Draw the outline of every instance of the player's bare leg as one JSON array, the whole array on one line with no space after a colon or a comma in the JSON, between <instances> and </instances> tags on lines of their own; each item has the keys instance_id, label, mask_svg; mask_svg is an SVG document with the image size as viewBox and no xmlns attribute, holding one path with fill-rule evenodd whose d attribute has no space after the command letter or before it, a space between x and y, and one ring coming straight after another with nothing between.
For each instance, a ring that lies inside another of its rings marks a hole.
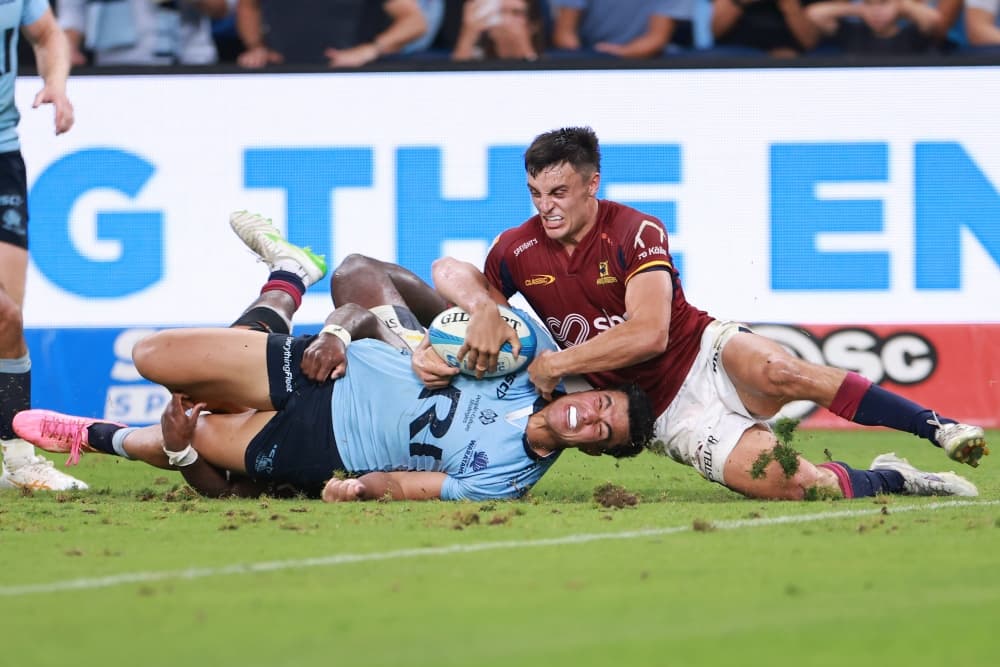
<instances>
[{"instance_id":1,"label":"player's bare leg","mask_svg":"<svg viewBox=\"0 0 1000 667\"><path fill-rule=\"evenodd\" d=\"M447 306L443 298L430 286L413 273L398 265L357 254L350 254L334 271L330 285L332 301L338 306L352 302L370 310L413 350L425 338L423 329L440 312Z\"/></svg>"},{"instance_id":2,"label":"player's bare leg","mask_svg":"<svg viewBox=\"0 0 1000 667\"><path fill-rule=\"evenodd\" d=\"M976 467L981 457L989 453L983 429L977 426L959 423L887 390L856 373L833 367L814 364L791 355L777 342L755 334L741 332L733 335L723 349L723 364L744 405L752 414L767 417L776 414L786 403L797 400L809 400L852 422L868 426L882 426L916 435L943 449L951 459Z\"/></svg>"},{"instance_id":3,"label":"player's bare leg","mask_svg":"<svg viewBox=\"0 0 1000 667\"><path fill-rule=\"evenodd\" d=\"M22 311L28 254L26 249L0 240L0 447L3 453L3 467L0 476L0 488L26 488L38 490L67 490L88 488L87 484L54 468L51 461L36 454L34 447L16 435L12 424L15 414L31 407L30 384L31 361L23 333Z\"/></svg>"}]
</instances>

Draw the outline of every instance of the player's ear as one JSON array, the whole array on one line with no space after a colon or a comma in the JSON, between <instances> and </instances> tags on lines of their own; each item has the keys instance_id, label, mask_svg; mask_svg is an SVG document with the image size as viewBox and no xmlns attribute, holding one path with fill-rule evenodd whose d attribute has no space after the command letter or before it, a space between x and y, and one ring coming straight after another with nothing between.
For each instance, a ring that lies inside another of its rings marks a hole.
<instances>
[{"instance_id":1,"label":"player's ear","mask_svg":"<svg viewBox=\"0 0 1000 667\"><path fill-rule=\"evenodd\" d=\"M587 188L588 196L595 197L599 189L600 185L600 171L594 171L590 178Z\"/></svg>"}]
</instances>

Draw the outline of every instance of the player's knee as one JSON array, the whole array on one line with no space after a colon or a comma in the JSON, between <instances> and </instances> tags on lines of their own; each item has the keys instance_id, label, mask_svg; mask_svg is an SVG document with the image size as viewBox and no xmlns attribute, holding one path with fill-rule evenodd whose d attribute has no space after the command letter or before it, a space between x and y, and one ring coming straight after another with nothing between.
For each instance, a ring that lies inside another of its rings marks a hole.
<instances>
[{"instance_id":1,"label":"player's knee","mask_svg":"<svg viewBox=\"0 0 1000 667\"><path fill-rule=\"evenodd\" d=\"M137 371L145 378L155 382L159 374L158 370L164 362L163 351L166 346L164 338L169 340L173 331L161 331L141 339L134 345L132 352L133 363Z\"/></svg>"},{"instance_id":2,"label":"player's knee","mask_svg":"<svg viewBox=\"0 0 1000 667\"><path fill-rule=\"evenodd\" d=\"M0 291L0 341L11 341L20 340L23 334L23 320L21 310L15 302Z\"/></svg>"},{"instance_id":3,"label":"player's knee","mask_svg":"<svg viewBox=\"0 0 1000 667\"><path fill-rule=\"evenodd\" d=\"M804 370L802 362L789 354L783 352L779 353L772 353L767 356L763 365L764 376L768 386L766 393L775 396L782 396L793 395L803 376Z\"/></svg>"},{"instance_id":4,"label":"player's knee","mask_svg":"<svg viewBox=\"0 0 1000 667\"><path fill-rule=\"evenodd\" d=\"M381 262L365 255L357 253L352 253L345 257L342 261L336 268L334 272L334 276L339 279L350 278L363 278L378 273L384 273Z\"/></svg>"}]
</instances>

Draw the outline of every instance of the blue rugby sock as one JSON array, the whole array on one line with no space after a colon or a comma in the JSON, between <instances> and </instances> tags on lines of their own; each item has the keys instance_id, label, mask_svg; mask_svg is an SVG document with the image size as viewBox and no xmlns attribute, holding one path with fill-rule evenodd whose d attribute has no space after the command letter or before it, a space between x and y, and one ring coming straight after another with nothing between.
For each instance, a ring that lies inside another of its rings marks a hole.
<instances>
[{"instance_id":1,"label":"blue rugby sock","mask_svg":"<svg viewBox=\"0 0 1000 667\"><path fill-rule=\"evenodd\" d=\"M934 437L938 427L938 420L941 424L954 423L952 419L940 418L932 411L899 395L886 390L873 383L862 397L853 419L857 424L883 426L910 433L926 439L939 446Z\"/></svg>"},{"instance_id":2,"label":"blue rugby sock","mask_svg":"<svg viewBox=\"0 0 1000 667\"><path fill-rule=\"evenodd\" d=\"M901 474L894 470L861 470L855 469L842 462L821 463L817 466L832 470L837 476L839 484L845 498L871 497L880 494L897 494L902 493L904 480Z\"/></svg>"}]
</instances>

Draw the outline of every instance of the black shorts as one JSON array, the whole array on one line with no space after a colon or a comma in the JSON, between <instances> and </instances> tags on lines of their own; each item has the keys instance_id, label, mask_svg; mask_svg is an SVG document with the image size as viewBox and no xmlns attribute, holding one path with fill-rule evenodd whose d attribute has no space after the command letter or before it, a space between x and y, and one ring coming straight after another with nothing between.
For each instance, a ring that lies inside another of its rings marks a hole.
<instances>
[{"instance_id":1,"label":"black shorts","mask_svg":"<svg viewBox=\"0 0 1000 667\"><path fill-rule=\"evenodd\" d=\"M26 176L25 165L21 154L19 150L0 154L0 241L26 249L28 245L28 218Z\"/></svg>"},{"instance_id":2,"label":"black shorts","mask_svg":"<svg viewBox=\"0 0 1000 667\"><path fill-rule=\"evenodd\" d=\"M295 337L282 334L270 334L267 343L267 364L271 398L277 413L250 442L245 453L245 464L248 476L255 481L281 487L288 486L310 497L319 497L325 482L344 467L333 435L332 404L333 382L314 383L301 373L302 354L314 336Z\"/></svg>"}]
</instances>

